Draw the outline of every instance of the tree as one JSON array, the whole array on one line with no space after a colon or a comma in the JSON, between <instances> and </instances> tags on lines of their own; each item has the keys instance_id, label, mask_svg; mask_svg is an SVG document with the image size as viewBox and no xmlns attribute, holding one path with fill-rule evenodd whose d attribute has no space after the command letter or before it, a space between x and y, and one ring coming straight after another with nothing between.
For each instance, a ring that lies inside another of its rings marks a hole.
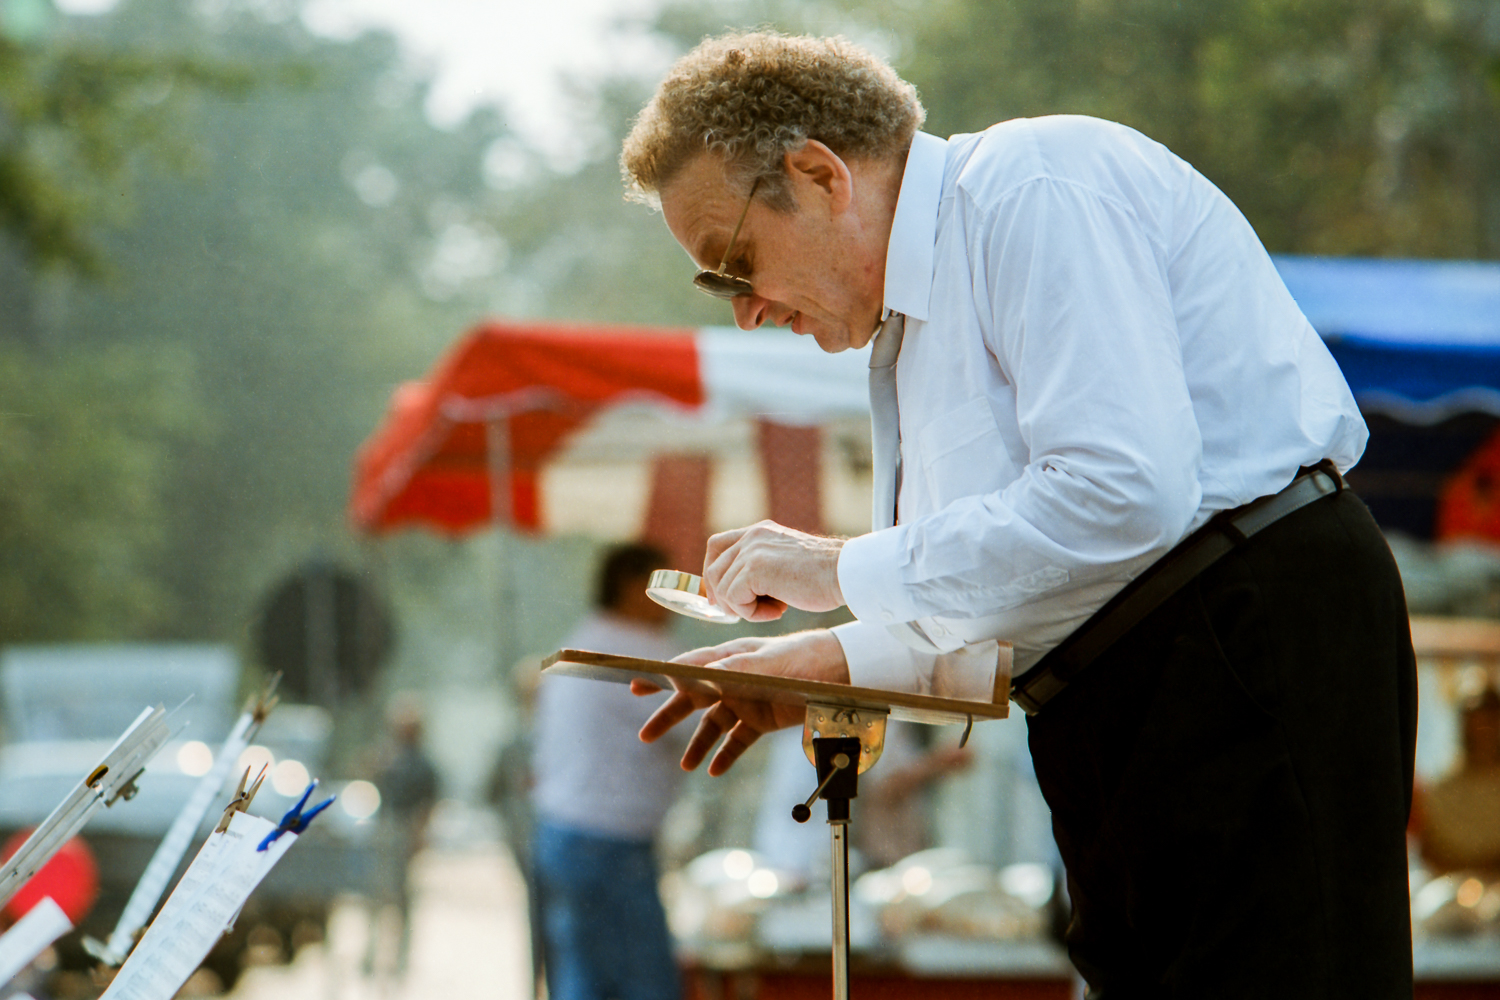
<instances>
[{"instance_id":1,"label":"tree","mask_svg":"<svg viewBox=\"0 0 1500 1000\"><path fill-rule=\"evenodd\" d=\"M188 91L199 89L235 96L245 93L256 75L240 66L143 48L114 50L80 34L63 32L50 37L45 20L38 23L37 36L21 41L0 33L0 230L26 259L41 265L65 265L97 276L101 263L91 233L99 219L121 220L128 212L128 201L121 202L142 159L180 167L188 152L177 133L175 112Z\"/></svg>"},{"instance_id":2,"label":"tree","mask_svg":"<svg viewBox=\"0 0 1500 1000\"><path fill-rule=\"evenodd\" d=\"M104 637L151 628L169 616L173 597L151 571L163 543L164 486L174 445L189 438L192 421L191 365L184 355L119 342L77 358L60 354L38 334L65 299L68 273L100 281L108 272L97 243L99 221L128 219L131 183L147 164L179 165L188 151L173 129L178 95L196 88L240 94L251 76L235 67L157 51L117 50L57 29L49 5L8 4L5 34L0 35L0 304L5 320L0 329L0 568L0 639Z\"/></svg>"},{"instance_id":3,"label":"tree","mask_svg":"<svg viewBox=\"0 0 1500 1000\"><path fill-rule=\"evenodd\" d=\"M174 597L152 571L168 524L164 483L174 443L185 437L195 409L184 389L189 374L185 359L126 348L103 351L69 364L40 364L18 345L0 342L0 545L0 640L72 640L137 635L170 618Z\"/></svg>"},{"instance_id":4,"label":"tree","mask_svg":"<svg viewBox=\"0 0 1500 1000\"><path fill-rule=\"evenodd\" d=\"M1500 256L1500 34L1497 7L1483 0L1253 0L1219 4L1186 4L1170 0L939 0L917 8L857 3L853 7L903 39L898 67L920 87L934 132L972 131L1009 117L1055 113L1092 114L1128 123L1166 144L1214 180L1245 212L1273 252L1466 258Z\"/></svg>"},{"instance_id":5,"label":"tree","mask_svg":"<svg viewBox=\"0 0 1500 1000\"><path fill-rule=\"evenodd\" d=\"M378 420L396 383L423 372L448 341L487 306L485 283L503 260L505 245L476 211L488 192L481 168L484 152L505 130L493 115L477 115L452 132L435 129L422 115L422 80L404 69L392 39L372 34L347 45L314 38L296 20L267 18L256 8L162 0L125 5L77 29L78 45L109 53L161 50L204 65L246 65L272 81L232 94L213 88L174 88L172 116L152 120L164 146L182 150L177 173L138 163L142 150L121 154L133 180L135 210L108 226L86 211L76 217L106 271L43 269L38 254L13 253L0 278L4 296L29 303L27 333L12 348L9 371L47 402L0 423L8 455L28 454L17 443L34 442L28 474L0 479L0 507L35 512L5 568L18 603L0 626L0 641L101 634L141 638L234 639L240 635L267 585L312 553L353 549L343 516L351 455ZM110 586L91 586L90 545L106 543L130 550ZM122 417L159 403L154 416ZM90 183L117 183L96 171Z\"/></svg>"}]
</instances>

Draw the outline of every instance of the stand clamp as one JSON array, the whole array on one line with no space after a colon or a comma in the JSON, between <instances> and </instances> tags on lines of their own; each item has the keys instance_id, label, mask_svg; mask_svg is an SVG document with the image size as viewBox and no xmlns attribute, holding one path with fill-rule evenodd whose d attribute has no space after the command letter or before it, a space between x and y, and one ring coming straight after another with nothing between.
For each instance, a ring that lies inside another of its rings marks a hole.
<instances>
[{"instance_id":1,"label":"stand clamp","mask_svg":"<svg viewBox=\"0 0 1500 1000\"><path fill-rule=\"evenodd\" d=\"M889 710L861 708L810 702L806 706L803 734L803 748L809 762L819 766L813 749L815 738L850 737L859 741L857 773L863 774L878 761L883 750ZM820 779L824 776L820 767Z\"/></svg>"}]
</instances>

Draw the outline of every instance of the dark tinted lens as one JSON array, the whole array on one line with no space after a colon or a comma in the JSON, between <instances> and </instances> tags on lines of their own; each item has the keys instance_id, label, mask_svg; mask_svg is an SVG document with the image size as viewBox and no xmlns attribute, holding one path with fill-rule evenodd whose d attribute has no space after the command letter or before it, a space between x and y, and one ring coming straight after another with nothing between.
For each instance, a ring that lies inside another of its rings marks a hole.
<instances>
[{"instance_id":1,"label":"dark tinted lens","mask_svg":"<svg viewBox=\"0 0 1500 1000\"><path fill-rule=\"evenodd\" d=\"M694 284L705 293L720 299L729 300L752 291L752 284L746 279L721 272L702 270L694 277Z\"/></svg>"}]
</instances>

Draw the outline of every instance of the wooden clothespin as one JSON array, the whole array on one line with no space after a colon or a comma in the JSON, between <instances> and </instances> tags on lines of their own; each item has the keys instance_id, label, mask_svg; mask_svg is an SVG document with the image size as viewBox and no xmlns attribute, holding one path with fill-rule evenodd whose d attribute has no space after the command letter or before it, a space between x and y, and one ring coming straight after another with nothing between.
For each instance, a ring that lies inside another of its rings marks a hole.
<instances>
[{"instance_id":1,"label":"wooden clothespin","mask_svg":"<svg viewBox=\"0 0 1500 1000\"><path fill-rule=\"evenodd\" d=\"M238 812L246 812L266 777L267 769L264 764L256 779L246 790L251 766L247 766L239 782L235 795L227 805L219 822L215 828L216 833L226 832L234 814Z\"/></svg>"},{"instance_id":2,"label":"wooden clothespin","mask_svg":"<svg viewBox=\"0 0 1500 1000\"><path fill-rule=\"evenodd\" d=\"M258 728L266 719L272 710L279 702L279 698L274 693L282 677L282 673L278 671L271 678L264 692L252 701L246 708L253 714L254 725Z\"/></svg>"}]
</instances>

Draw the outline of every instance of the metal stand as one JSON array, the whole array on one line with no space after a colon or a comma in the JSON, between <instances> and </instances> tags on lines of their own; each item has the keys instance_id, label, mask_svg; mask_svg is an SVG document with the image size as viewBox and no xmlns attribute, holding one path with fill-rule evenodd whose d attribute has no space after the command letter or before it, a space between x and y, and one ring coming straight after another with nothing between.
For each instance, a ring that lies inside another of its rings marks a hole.
<instances>
[{"instance_id":1,"label":"metal stand","mask_svg":"<svg viewBox=\"0 0 1500 1000\"><path fill-rule=\"evenodd\" d=\"M849 1000L849 844L850 800L857 796L858 775L872 766L883 748L886 713L809 703L804 728L804 746L816 768L820 784L807 801L792 808L793 819L803 824L811 817L811 804L820 797L826 800L831 839L833 932L832 959L834 1000Z\"/></svg>"}]
</instances>

